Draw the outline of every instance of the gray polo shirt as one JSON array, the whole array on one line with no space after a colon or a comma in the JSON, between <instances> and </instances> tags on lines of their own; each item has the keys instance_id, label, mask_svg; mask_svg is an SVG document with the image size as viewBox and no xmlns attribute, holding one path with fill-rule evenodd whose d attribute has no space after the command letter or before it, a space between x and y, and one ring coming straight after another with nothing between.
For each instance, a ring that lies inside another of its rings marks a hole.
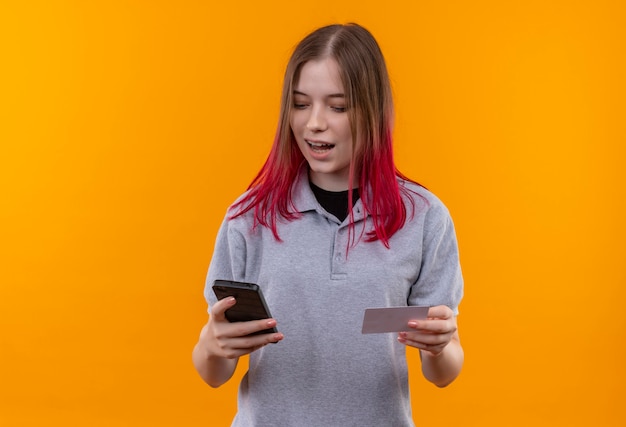
<instances>
[{"instance_id":1,"label":"gray polo shirt","mask_svg":"<svg viewBox=\"0 0 626 427\"><path fill-rule=\"evenodd\" d=\"M447 209L432 193L410 182L399 182L413 192L414 207L405 199L408 213L406 223L390 240L390 249L379 241L371 242L360 241L346 253L349 244L348 219L341 223L319 205L309 186L307 169L303 168L294 187L294 207L302 215L297 221L279 221L278 231L282 242L276 241L270 229L259 225L253 232L253 213L224 221L218 234L204 292L210 306L216 301L210 286L216 278L257 283L262 289L278 328L284 335L284 341L263 347L250 355L248 372L240 383L237 414L232 426L361 426L412 426L405 346L397 342L395 333L362 335L361 331L364 309L372 307L448 305L456 312L463 293L463 283L454 228ZM366 231L372 228L371 218L364 215L360 199L353 208L357 235L365 223ZM419 358L418 351L409 351L410 357Z\"/></svg>"}]
</instances>

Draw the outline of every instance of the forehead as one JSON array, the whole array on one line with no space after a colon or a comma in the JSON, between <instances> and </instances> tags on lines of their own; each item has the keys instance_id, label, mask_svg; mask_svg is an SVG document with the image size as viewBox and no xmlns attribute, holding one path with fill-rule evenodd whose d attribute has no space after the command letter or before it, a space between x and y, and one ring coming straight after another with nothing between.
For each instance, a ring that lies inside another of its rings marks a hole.
<instances>
[{"instance_id":1,"label":"forehead","mask_svg":"<svg viewBox=\"0 0 626 427\"><path fill-rule=\"evenodd\" d=\"M312 94L320 92L325 92L335 94L344 93L343 85L337 62L331 58L326 58L322 59L306 61L301 68L293 89L306 94Z\"/></svg>"}]
</instances>

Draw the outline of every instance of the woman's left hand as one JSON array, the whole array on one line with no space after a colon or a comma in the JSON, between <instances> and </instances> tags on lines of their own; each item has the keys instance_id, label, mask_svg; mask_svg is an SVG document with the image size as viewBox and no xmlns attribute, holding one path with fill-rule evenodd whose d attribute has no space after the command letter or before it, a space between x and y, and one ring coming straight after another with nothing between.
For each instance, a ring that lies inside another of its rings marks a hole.
<instances>
[{"instance_id":1,"label":"woman's left hand","mask_svg":"<svg viewBox=\"0 0 626 427\"><path fill-rule=\"evenodd\" d=\"M398 335L398 341L406 345L414 347L429 353L434 356L439 355L456 335L457 327L456 317L451 309L444 305L429 307L427 319L411 320L408 324L412 331L406 332L400 332Z\"/></svg>"}]
</instances>

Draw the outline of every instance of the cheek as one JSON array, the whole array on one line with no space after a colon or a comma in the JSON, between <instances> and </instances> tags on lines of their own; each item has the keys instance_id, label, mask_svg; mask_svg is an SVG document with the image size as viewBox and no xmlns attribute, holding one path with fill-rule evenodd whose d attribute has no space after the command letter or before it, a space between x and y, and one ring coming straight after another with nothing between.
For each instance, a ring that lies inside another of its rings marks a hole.
<instances>
[{"instance_id":1,"label":"cheek","mask_svg":"<svg viewBox=\"0 0 626 427\"><path fill-rule=\"evenodd\" d=\"M342 122L341 127L342 136L347 140L351 140L352 138L352 133L350 123L350 121L346 119Z\"/></svg>"},{"instance_id":2,"label":"cheek","mask_svg":"<svg viewBox=\"0 0 626 427\"><path fill-rule=\"evenodd\" d=\"M292 114L289 118L289 122L288 122L290 127L292 131L293 132L295 128L294 123L294 119Z\"/></svg>"},{"instance_id":3,"label":"cheek","mask_svg":"<svg viewBox=\"0 0 626 427\"><path fill-rule=\"evenodd\" d=\"M296 114L291 114L289 122L291 129L295 136L298 136L298 132L302 129L302 119Z\"/></svg>"}]
</instances>

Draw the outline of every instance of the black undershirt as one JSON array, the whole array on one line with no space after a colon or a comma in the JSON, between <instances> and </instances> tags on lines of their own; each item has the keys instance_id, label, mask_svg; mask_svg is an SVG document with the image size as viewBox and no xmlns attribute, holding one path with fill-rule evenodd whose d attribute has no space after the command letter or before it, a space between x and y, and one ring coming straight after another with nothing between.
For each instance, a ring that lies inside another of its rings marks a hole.
<instances>
[{"instance_id":1,"label":"black undershirt","mask_svg":"<svg viewBox=\"0 0 626 427\"><path fill-rule=\"evenodd\" d=\"M338 192L325 190L316 186L311 182L309 182L312 190L318 202L325 210L333 215L343 222L348 215L348 190ZM353 206L359 199L359 193L358 188L352 190Z\"/></svg>"}]
</instances>

